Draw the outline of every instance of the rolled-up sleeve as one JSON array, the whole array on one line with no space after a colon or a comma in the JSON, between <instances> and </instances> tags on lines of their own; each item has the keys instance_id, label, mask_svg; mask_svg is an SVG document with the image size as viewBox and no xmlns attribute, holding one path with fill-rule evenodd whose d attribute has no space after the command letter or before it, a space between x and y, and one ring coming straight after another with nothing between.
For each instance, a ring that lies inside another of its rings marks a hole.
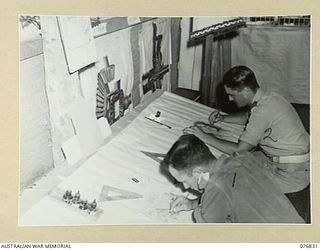
<instances>
[{"instance_id":1,"label":"rolled-up sleeve","mask_svg":"<svg viewBox=\"0 0 320 250\"><path fill-rule=\"evenodd\" d=\"M252 113L249 119L249 121L243 133L238 140L243 141L255 146L259 144L262 138L264 137L265 131L269 126L272 119L270 119L270 112L266 112L266 107L259 106L252 109Z\"/></svg>"}]
</instances>

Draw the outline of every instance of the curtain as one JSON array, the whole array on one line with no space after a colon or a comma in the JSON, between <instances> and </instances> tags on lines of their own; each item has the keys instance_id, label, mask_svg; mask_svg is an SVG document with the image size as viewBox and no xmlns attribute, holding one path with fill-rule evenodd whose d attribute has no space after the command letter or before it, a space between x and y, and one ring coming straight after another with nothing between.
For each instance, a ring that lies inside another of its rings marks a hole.
<instances>
[{"instance_id":1,"label":"curtain","mask_svg":"<svg viewBox=\"0 0 320 250\"><path fill-rule=\"evenodd\" d=\"M221 98L221 93L217 94L217 88L219 88L219 85L223 78L224 73L231 67L231 43L230 39L221 39L216 41L212 44L213 48L212 66L211 75L211 81L209 101L208 105L215 108L219 107L219 103Z\"/></svg>"},{"instance_id":2,"label":"curtain","mask_svg":"<svg viewBox=\"0 0 320 250\"><path fill-rule=\"evenodd\" d=\"M292 103L309 104L310 78L310 27L266 27L256 26L241 29L239 35L232 40L232 66L241 65L245 65L249 67L254 71L260 86L279 93Z\"/></svg>"}]
</instances>

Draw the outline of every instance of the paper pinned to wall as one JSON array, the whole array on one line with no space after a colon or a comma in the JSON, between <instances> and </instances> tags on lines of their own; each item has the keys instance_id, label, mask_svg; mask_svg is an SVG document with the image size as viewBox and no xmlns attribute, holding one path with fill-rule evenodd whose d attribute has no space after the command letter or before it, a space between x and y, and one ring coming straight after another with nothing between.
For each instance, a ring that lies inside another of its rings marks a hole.
<instances>
[{"instance_id":1,"label":"paper pinned to wall","mask_svg":"<svg viewBox=\"0 0 320 250\"><path fill-rule=\"evenodd\" d=\"M95 67L91 67L79 72L79 78L80 82L81 90L82 95L86 100L91 101L92 105L91 105L93 110L95 111L96 90L96 85L92 83L96 83L97 81L97 70Z\"/></svg>"},{"instance_id":2,"label":"paper pinned to wall","mask_svg":"<svg viewBox=\"0 0 320 250\"><path fill-rule=\"evenodd\" d=\"M155 88L159 89L163 89L170 90L170 81L169 66L172 61L171 55L170 24L170 20L167 18L159 18L152 22L143 23L141 32L139 37L140 57L140 79L144 81L143 86L144 90L143 91L144 95L148 95L150 90L154 91ZM154 80L150 81L151 80L154 76Z\"/></svg>"},{"instance_id":3,"label":"paper pinned to wall","mask_svg":"<svg viewBox=\"0 0 320 250\"><path fill-rule=\"evenodd\" d=\"M153 54L153 28L152 23L156 23L157 31L157 35L162 35L161 44L162 63L166 65L167 64L171 64L172 60L171 55L170 30L170 21L166 18L163 19L159 18L154 22L148 22L143 24L139 39L140 53L140 61L142 74L146 73L153 68L153 60L152 62Z\"/></svg>"},{"instance_id":4,"label":"paper pinned to wall","mask_svg":"<svg viewBox=\"0 0 320 250\"><path fill-rule=\"evenodd\" d=\"M97 50L99 56L98 71L105 67L105 57L107 57L110 64L114 64L115 66L114 80L109 85L111 92L115 89L114 83L121 79L121 89L123 89L125 95L129 95L131 93L133 84L133 65L131 48L130 39L130 29L126 29L103 36L99 37L95 39Z\"/></svg>"},{"instance_id":5,"label":"paper pinned to wall","mask_svg":"<svg viewBox=\"0 0 320 250\"><path fill-rule=\"evenodd\" d=\"M61 36L63 43L68 66L69 72L72 73L88 65L97 61L97 56L91 24L90 18L88 17L60 16L62 17L58 17Z\"/></svg>"},{"instance_id":6,"label":"paper pinned to wall","mask_svg":"<svg viewBox=\"0 0 320 250\"><path fill-rule=\"evenodd\" d=\"M141 22L140 18L136 16L128 16L127 19L128 25L133 25Z\"/></svg>"},{"instance_id":7,"label":"paper pinned to wall","mask_svg":"<svg viewBox=\"0 0 320 250\"><path fill-rule=\"evenodd\" d=\"M152 61L152 42L149 41L153 41L153 30L152 23L149 23L149 22L142 25L142 29L139 37L140 55L140 69L142 73L148 72L148 71L152 69L153 66Z\"/></svg>"}]
</instances>

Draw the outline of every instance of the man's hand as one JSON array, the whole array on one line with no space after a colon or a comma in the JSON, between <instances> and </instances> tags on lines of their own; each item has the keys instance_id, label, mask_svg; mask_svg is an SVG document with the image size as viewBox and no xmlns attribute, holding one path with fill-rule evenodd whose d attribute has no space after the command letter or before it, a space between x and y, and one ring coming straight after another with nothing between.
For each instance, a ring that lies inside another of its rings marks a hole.
<instances>
[{"instance_id":1,"label":"man's hand","mask_svg":"<svg viewBox=\"0 0 320 250\"><path fill-rule=\"evenodd\" d=\"M183 130L184 134L193 134L198 137L202 140L205 140L207 136L199 127L194 126L186 128Z\"/></svg>"},{"instance_id":2,"label":"man's hand","mask_svg":"<svg viewBox=\"0 0 320 250\"><path fill-rule=\"evenodd\" d=\"M219 110L214 110L216 111L213 111L210 115L208 119L210 124L214 124L215 123L223 120L224 118L224 117L220 112Z\"/></svg>"},{"instance_id":3,"label":"man's hand","mask_svg":"<svg viewBox=\"0 0 320 250\"><path fill-rule=\"evenodd\" d=\"M172 215L173 214L183 211L189 211L194 209L195 204L197 204L198 200L199 199L191 200L184 196L174 196L171 201L169 211Z\"/></svg>"},{"instance_id":4,"label":"man's hand","mask_svg":"<svg viewBox=\"0 0 320 250\"><path fill-rule=\"evenodd\" d=\"M191 127L186 128L182 131L186 134L193 134L200 138L200 139L205 140L209 137L207 136L210 135L212 136L218 134L219 132L218 128L211 127L207 125L203 125L199 124Z\"/></svg>"}]
</instances>

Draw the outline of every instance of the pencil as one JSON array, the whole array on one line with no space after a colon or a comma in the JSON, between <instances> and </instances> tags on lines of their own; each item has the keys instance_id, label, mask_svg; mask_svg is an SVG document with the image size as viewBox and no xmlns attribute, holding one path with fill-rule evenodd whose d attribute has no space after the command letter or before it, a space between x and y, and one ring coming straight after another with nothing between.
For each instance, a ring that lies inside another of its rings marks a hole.
<instances>
[{"instance_id":1,"label":"pencil","mask_svg":"<svg viewBox=\"0 0 320 250\"><path fill-rule=\"evenodd\" d=\"M168 125L157 121L148 117L143 117L149 120L164 126L169 127L167 128L172 129L172 127Z\"/></svg>"}]
</instances>

